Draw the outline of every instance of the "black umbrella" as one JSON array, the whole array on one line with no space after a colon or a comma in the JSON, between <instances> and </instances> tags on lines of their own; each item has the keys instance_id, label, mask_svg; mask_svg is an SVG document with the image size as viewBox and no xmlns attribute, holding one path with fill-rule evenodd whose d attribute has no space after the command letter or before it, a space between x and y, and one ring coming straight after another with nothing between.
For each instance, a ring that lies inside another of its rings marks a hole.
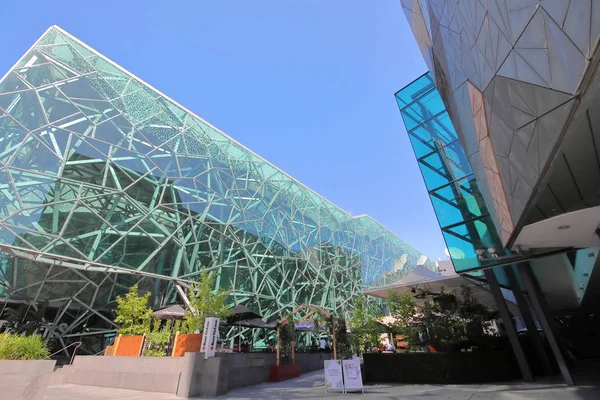
<instances>
[{"instance_id":1,"label":"black umbrella","mask_svg":"<svg viewBox=\"0 0 600 400\"><path fill-rule=\"evenodd\" d=\"M242 305L236 305L229 311L233 311L233 315L228 318L228 323L233 324L237 323L240 330L240 335L238 339L238 351L242 352L241 351L241 330L242 322L250 320L261 319L262 316L252 311L248 308Z\"/></svg>"},{"instance_id":2,"label":"black umbrella","mask_svg":"<svg viewBox=\"0 0 600 400\"><path fill-rule=\"evenodd\" d=\"M166 307L153 312L152 315L156 318L161 320L172 319L183 319L186 315L186 311L179 305L173 305Z\"/></svg>"},{"instance_id":3,"label":"black umbrella","mask_svg":"<svg viewBox=\"0 0 600 400\"><path fill-rule=\"evenodd\" d=\"M269 323L257 318L255 319L245 320L239 322L239 325L250 328L275 329L277 324L273 323Z\"/></svg>"},{"instance_id":4,"label":"black umbrella","mask_svg":"<svg viewBox=\"0 0 600 400\"><path fill-rule=\"evenodd\" d=\"M233 314L228 319L228 323L236 323L242 321L254 319L258 318L260 320L262 316L252 311L248 308L242 305L236 305L230 310Z\"/></svg>"}]
</instances>

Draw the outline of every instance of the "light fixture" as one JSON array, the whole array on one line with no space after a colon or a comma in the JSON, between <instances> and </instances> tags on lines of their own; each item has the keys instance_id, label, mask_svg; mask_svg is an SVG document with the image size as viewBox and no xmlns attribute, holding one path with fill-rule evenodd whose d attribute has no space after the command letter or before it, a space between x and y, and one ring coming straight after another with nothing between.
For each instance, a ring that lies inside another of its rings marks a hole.
<instances>
[{"instance_id":1,"label":"light fixture","mask_svg":"<svg viewBox=\"0 0 600 400\"><path fill-rule=\"evenodd\" d=\"M568 225L561 225L563 226L559 226L558 229L561 230L565 230L570 228L570 226Z\"/></svg>"},{"instance_id":2,"label":"light fixture","mask_svg":"<svg viewBox=\"0 0 600 400\"><path fill-rule=\"evenodd\" d=\"M483 260L485 258L484 255L486 251L482 249L477 249L475 250L478 257L478 259Z\"/></svg>"}]
</instances>

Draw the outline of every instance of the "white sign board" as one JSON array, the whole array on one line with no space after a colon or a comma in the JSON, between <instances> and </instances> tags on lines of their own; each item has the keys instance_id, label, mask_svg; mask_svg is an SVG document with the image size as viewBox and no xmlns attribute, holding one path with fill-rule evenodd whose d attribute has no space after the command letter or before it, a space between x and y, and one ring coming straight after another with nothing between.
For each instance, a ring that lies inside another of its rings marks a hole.
<instances>
[{"instance_id":1,"label":"white sign board","mask_svg":"<svg viewBox=\"0 0 600 400\"><path fill-rule=\"evenodd\" d=\"M344 391L344 385L342 375L342 366L340 360L324 360L325 386L326 393L329 390L339 390Z\"/></svg>"},{"instance_id":2,"label":"white sign board","mask_svg":"<svg viewBox=\"0 0 600 400\"><path fill-rule=\"evenodd\" d=\"M364 393L360 364L360 359L353 359L349 360L342 360L344 384L346 391L355 389L360 390Z\"/></svg>"},{"instance_id":3,"label":"white sign board","mask_svg":"<svg viewBox=\"0 0 600 400\"><path fill-rule=\"evenodd\" d=\"M219 325L220 320L217 318L210 317L205 320L200 352L205 352L205 359L210 357L214 357L216 351L218 335Z\"/></svg>"}]
</instances>

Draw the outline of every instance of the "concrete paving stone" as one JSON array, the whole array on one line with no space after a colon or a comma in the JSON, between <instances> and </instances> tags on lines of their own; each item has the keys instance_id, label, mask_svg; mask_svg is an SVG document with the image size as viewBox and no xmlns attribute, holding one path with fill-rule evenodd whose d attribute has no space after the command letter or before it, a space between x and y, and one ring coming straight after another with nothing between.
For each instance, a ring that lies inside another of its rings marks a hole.
<instances>
[{"instance_id":1,"label":"concrete paving stone","mask_svg":"<svg viewBox=\"0 0 600 400\"><path fill-rule=\"evenodd\" d=\"M215 398L221 400L274 399L336 399L340 398L355 399L377 399L381 400L394 399L438 400L600 400L600 387L590 386L568 387L564 385L549 383L516 383L481 385L415 385L383 384L365 386L365 394L332 392L326 394L324 388L324 380L322 371L314 371L295 379L276 383L266 383L232 390L225 395ZM49 386L44 400L160 400L173 400L182 398L167 394L66 384Z\"/></svg>"}]
</instances>

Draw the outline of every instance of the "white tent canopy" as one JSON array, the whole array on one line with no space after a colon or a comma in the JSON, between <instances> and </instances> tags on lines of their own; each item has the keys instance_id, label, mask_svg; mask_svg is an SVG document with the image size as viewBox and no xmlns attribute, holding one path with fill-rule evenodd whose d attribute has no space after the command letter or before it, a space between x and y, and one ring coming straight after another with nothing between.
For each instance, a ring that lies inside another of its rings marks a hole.
<instances>
[{"instance_id":1,"label":"white tent canopy","mask_svg":"<svg viewBox=\"0 0 600 400\"><path fill-rule=\"evenodd\" d=\"M495 302L491 293L483 283L463 275L441 275L429 270L422 266L417 266L412 273L404 278L386 286L371 288L363 291L364 294L384 299L387 299L390 293L396 293L400 295L409 294L414 298L418 306L423 306L426 300L430 300L441 292L452 293L460 297L463 285L471 288L474 297L481 303L491 309L497 309ZM520 311L515 303L511 291L502 289L509 310L515 315L520 315Z\"/></svg>"}]
</instances>

